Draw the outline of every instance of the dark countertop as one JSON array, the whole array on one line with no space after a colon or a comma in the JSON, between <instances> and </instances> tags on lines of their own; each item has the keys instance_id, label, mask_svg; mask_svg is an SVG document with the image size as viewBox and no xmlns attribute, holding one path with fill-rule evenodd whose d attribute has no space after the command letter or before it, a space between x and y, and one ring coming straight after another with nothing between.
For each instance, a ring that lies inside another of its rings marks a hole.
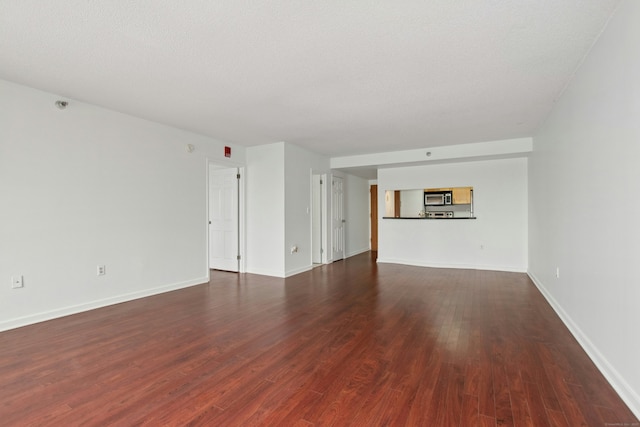
<instances>
[{"instance_id":1,"label":"dark countertop","mask_svg":"<svg viewBox=\"0 0 640 427\"><path fill-rule=\"evenodd\" d=\"M386 216L382 218L385 219L390 219L411 220L464 220L477 219L477 217L464 217L442 218L437 218L415 217L388 217Z\"/></svg>"}]
</instances>

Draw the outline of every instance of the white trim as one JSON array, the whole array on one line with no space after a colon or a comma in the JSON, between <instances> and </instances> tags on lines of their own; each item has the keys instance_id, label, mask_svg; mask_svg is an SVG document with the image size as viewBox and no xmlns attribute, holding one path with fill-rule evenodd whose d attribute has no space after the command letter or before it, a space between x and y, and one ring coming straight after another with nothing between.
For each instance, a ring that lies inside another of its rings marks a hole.
<instances>
[{"instance_id":1,"label":"white trim","mask_svg":"<svg viewBox=\"0 0 640 427\"><path fill-rule=\"evenodd\" d=\"M246 170L244 166L238 166L238 171L240 175L238 200L239 204L239 244L238 248L240 256L239 271L241 273L246 273L246 198L246 177L245 179Z\"/></svg>"},{"instance_id":2,"label":"white trim","mask_svg":"<svg viewBox=\"0 0 640 427\"><path fill-rule=\"evenodd\" d=\"M205 277L195 279L191 280L131 293L120 295L113 297L102 299L49 311L12 319L0 323L0 332L62 317L104 307L134 300L175 290L208 283L209 279Z\"/></svg>"},{"instance_id":3,"label":"white trim","mask_svg":"<svg viewBox=\"0 0 640 427\"><path fill-rule=\"evenodd\" d=\"M302 273L309 271L313 269L313 265L308 265L310 266L307 266L288 271L286 272L284 277L286 278L289 277Z\"/></svg>"},{"instance_id":4,"label":"white trim","mask_svg":"<svg viewBox=\"0 0 640 427\"><path fill-rule=\"evenodd\" d=\"M487 265L463 264L437 263L425 262L421 260L410 260L386 258L378 258L377 263L389 263L423 267L438 268L467 269L510 272L525 273L527 272L525 268L521 268L509 266Z\"/></svg>"},{"instance_id":5,"label":"white trim","mask_svg":"<svg viewBox=\"0 0 640 427\"><path fill-rule=\"evenodd\" d=\"M251 274L267 276L274 277L283 278L285 277L282 272L282 271L271 270L265 269L252 269L250 270L245 273L250 274Z\"/></svg>"},{"instance_id":6,"label":"white trim","mask_svg":"<svg viewBox=\"0 0 640 427\"><path fill-rule=\"evenodd\" d=\"M636 416L640 419L640 397L613 366L602 354L587 336L546 289L533 273L527 272L529 277L551 306L599 370L625 403Z\"/></svg>"},{"instance_id":7,"label":"white trim","mask_svg":"<svg viewBox=\"0 0 640 427\"><path fill-rule=\"evenodd\" d=\"M329 250L330 246L331 230L330 231L331 209L329 205L329 199L328 194L330 187L328 184L330 174L325 173L320 175L322 182L320 192L321 190L322 220L322 231L321 235L322 243L322 254L321 259L322 263L327 264L332 261L331 251Z\"/></svg>"},{"instance_id":8,"label":"white trim","mask_svg":"<svg viewBox=\"0 0 640 427\"><path fill-rule=\"evenodd\" d=\"M239 273L246 273L246 193L245 166L232 162L228 165L223 165L207 157L205 165L206 171L206 194L205 205L206 213L205 230L206 240L205 263L207 270L207 281L210 281L210 264L209 253L210 249L209 234L209 174L211 169L235 169L240 176L238 184L238 192L237 196L238 200L238 250L240 257L238 268Z\"/></svg>"},{"instance_id":9,"label":"white trim","mask_svg":"<svg viewBox=\"0 0 640 427\"><path fill-rule=\"evenodd\" d=\"M349 252L350 253L345 254L345 258L348 258L354 256L370 251L370 248L368 247L361 249Z\"/></svg>"},{"instance_id":10,"label":"white trim","mask_svg":"<svg viewBox=\"0 0 640 427\"><path fill-rule=\"evenodd\" d=\"M210 271L210 251L209 212L209 196L210 186L209 182L211 166L212 164L208 156L205 159L205 220L204 225L205 229L204 232L206 237L205 260L206 271L207 281L209 282L211 278Z\"/></svg>"}]
</instances>

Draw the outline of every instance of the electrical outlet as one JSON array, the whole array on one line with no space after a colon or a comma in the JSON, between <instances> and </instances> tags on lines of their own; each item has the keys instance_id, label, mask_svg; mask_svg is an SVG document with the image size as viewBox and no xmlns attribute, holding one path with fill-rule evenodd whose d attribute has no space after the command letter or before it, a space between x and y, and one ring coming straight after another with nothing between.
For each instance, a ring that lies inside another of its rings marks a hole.
<instances>
[{"instance_id":1,"label":"electrical outlet","mask_svg":"<svg viewBox=\"0 0 640 427\"><path fill-rule=\"evenodd\" d=\"M100 276L105 275L106 273L106 266L104 265L98 265L97 268L97 275Z\"/></svg>"},{"instance_id":2,"label":"electrical outlet","mask_svg":"<svg viewBox=\"0 0 640 427\"><path fill-rule=\"evenodd\" d=\"M23 276L21 275L17 275L11 277L12 288L15 289L24 287Z\"/></svg>"}]
</instances>

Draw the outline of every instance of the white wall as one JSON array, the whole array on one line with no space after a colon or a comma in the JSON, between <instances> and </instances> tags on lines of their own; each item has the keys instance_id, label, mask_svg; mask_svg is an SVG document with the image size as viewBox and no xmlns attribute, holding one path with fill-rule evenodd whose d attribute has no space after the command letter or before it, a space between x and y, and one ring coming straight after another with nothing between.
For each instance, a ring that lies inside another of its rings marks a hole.
<instances>
[{"instance_id":1,"label":"white wall","mask_svg":"<svg viewBox=\"0 0 640 427\"><path fill-rule=\"evenodd\" d=\"M527 158L519 158L384 169L378 169L379 231L378 262L389 262L423 266L485 269L523 272L527 270ZM384 219L384 190L453 187L472 186L474 190L474 208L477 220Z\"/></svg>"},{"instance_id":2,"label":"white wall","mask_svg":"<svg viewBox=\"0 0 640 427\"><path fill-rule=\"evenodd\" d=\"M459 162L492 158L523 157L532 151L532 137L514 139L482 142L435 147L431 147L427 149L418 149L338 157L331 158L330 164L332 168L336 169L370 167L374 165L389 167L408 166L415 165L419 162L438 163L455 161Z\"/></svg>"},{"instance_id":3,"label":"white wall","mask_svg":"<svg viewBox=\"0 0 640 427\"><path fill-rule=\"evenodd\" d=\"M640 341L638 337L640 290L640 271L637 267L640 251L640 229L636 216L640 209L640 84L640 55L637 42L640 38L640 1L624 1L540 131L534 138L534 149L530 164L530 223L530 274L599 367L636 414L640 417ZM560 277L556 278L556 268L560 268Z\"/></svg>"},{"instance_id":4,"label":"white wall","mask_svg":"<svg viewBox=\"0 0 640 427\"><path fill-rule=\"evenodd\" d=\"M312 188L311 182L313 174L329 174L329 159L292 144L282 142L247 148L247 272L282 277L294 275L312 268L311 226ZM347 221L346 246L348 256L368 250L368 182L360 178L338 172L345 180L345 213ZM331 185L323 185L326 201L323 232L328 235L325 250L331 247L329 214L331 210ZM291 246L297 246L298 252L291 253Z\"/></svg>"},{"instance_id":5,"label":"white wall","mask_svg":"<svg viewBox=\"0 0 640 427\"><path fill-rule=\"evenodd\" d=\"M424 198L424 189L416 189L402 190L400 193L400 217L417 217L421 212L425 211Z\"/></svg>"},{"instance_id":6,"label":"white wall","mask_svg":"<svg viewBox=\"0 0 640 427\"><path fill-rule=\"evenodd\" d=\"M65 111L58 110L54 105L59 96L0 80L0 307L0 329L5 329L176 288L208 281L207 250L206 180L207 158L222 165L231 163L224 155L222 142L72 100ZM244 148L233 145L234 165L244 163ZM25 288L11 290L11 275L23 275ZM106 264L107 275L98 277L95 272L98 264ZM195 151L188 154L185 144L194 144Z\"/></svg>"},{"instance_id":7,"label":"white wall","mask_svg":"<svg viewBox=\"0 0 640 427\"><path fill-rule=\"evenodd\" d=\"M344 198L345 204L345 257L349 257L370 250L369 198L369 185L368 180L348 174L344 174L345 192Z\"/></svg>"},{"instance_id":8,"label":"white wall","mask_svg":"<svg viewBox=\"0 0 640 427\"><path fill-rule=\"evenodd\" d=\"M285 160L285 209L284 216L285 224L284 241L285 277L312 269L311 220L312 192L311 179L313 174L320 174L327 173L329 168L329 158L314 153L292 144L284 144ZM291 253L291 246L297 246L298 252ZM326 184L323 188L327 188Z\"/></svg>"},{"instance_id":9,"label":"white wall","mask_svg":"<svg viewBox=\"0 0 640 427\"><path fill-rule=\"evenodd\" d=\"M280 277L287 277L312 268L311 239L311 199L312 195L311 178L313 173L319 174L328 172L329 161L326 157L310 152L292 144L281 142L272 144L247 148L247 272ZM295 245L299 250L292 254L290 248Z\"/></svg>"},{"instance_id":10,"label":"white wall","mask_svg":"<svg viewBox=\"0 0 640 427\"><path fill-rule=\"evenodd\" d=\"M246 150L247 165L246 178L246 195L247 241L246 245L247 251L246 268L249 273L261 274L280 277L284 277L285 265L284 255L285 221L285 201L284 142L251 147Z\"/></svg>"}]
</instances>

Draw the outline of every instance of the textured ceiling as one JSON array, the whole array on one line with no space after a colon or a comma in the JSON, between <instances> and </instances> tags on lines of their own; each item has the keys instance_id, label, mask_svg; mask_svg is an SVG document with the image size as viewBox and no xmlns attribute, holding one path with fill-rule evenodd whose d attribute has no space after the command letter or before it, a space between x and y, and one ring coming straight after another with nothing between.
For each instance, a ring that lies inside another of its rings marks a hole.
<instances>
[{"instance_id":1,"label":"textured ceiling","mask_svg":"<svg viewBox=\"0 0 640 427\"><path fill-rule=\"evenodd\" d=\"M282 141L290 142L330 156L339 156L531 136L543 120L615 10L619 0L329 0L323 1L265 0L138 0L61 0L46 2L38 0L1 0L0 5L0 78L246 146Z\"/></svg>"}]
</instances>

